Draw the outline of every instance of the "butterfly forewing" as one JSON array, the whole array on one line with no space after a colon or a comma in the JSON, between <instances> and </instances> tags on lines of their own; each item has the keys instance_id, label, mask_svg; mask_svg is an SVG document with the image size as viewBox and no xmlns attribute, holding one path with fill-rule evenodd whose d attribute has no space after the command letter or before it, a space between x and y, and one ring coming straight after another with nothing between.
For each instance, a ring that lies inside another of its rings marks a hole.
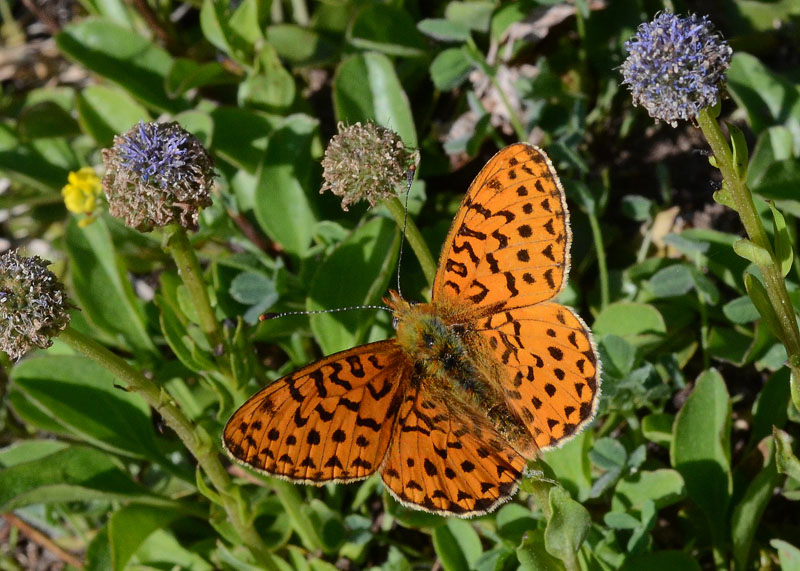
<instances>
[{"instance_id":1,"label":"butterfly forewing","mask_svg":"<svg viewBox=\"0 0 800 571\"><path fill-rule=\"evenodd\" d=\"M474 329L487 338L505 372L502 381L508 404L527 425L539 450L557 446L577 433L594 416L599 388L599 363L590 332L583 322L569 308L553 302L539 304L500 312L479 320Z\"/></svg>"},{"instance_id":2,"label":"butterfly forewing","mask_svg":"<svg viewBox=\"0 0 800 571\"><path fill-rule=\"evenodd\" d=\"M464 410L454 410L454 403L446 404L423 388L413 389L409 388L400 408L394 437L382 469L383 481L395 497L402 503L446 515L471 516L490 511L513 495L517 488L525 466L525 459L503 442L484 418L472 417Z\"/></svg>"},{"instance_id":3,"label":"butterfly forewing","mask_svg":"<svg viewBox=\"0 0 800 571\"><path fill-rule=\"evenodd\" d=\"M223 439L226 448L235 459L260 471L307 483L321 483L329 481L351 481L365 478L375 472L382 462L391 439L396 415L400 402L396 396L406 370L402 356L393 341L388 340L362 346L327 357L274 382L249 399L230 419L224 430Z\"/></svg>"},{"instance_id":4,"label":"butterfly forewing","mask_svg":"<svg viewBox=\"0 0 800 571\"><path fill-rule=\"evenodd\" d=\"M544 152L530 144L518 143L499 151L481 171L472 184L455 218L441 254L433 291L433 300L447 296L481 307L517 307L549 300L559 293L565 283L569 267L569 250L571 238L563 189L552 165Z\"/></svg>"}]
</instances>

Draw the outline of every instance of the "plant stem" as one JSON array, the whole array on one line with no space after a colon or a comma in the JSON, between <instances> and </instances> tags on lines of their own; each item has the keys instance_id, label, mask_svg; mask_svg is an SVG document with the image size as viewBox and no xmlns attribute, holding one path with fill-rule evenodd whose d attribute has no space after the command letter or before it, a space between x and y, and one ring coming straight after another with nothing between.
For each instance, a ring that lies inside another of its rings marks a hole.
<instances>
[{"instance_id":1,"label":"plant stem","mask_svg":"<svg viewBox=\"0 0 800 571\"><path fill-rule=\"evenodd\" d=\"M609 286L609 281L606 256L600 225L596 215L592 212L587 213L590 224L593 239L597 257L601 294L601 309L605 308L609 303L610 299Z\"/></svg>"},{"instance_id":2,"label":"plant stem","mask_svg":"<svg viewBox=\"0 0 800 571\"><path fill-rule=\"evenodd\" d=\"M202 271L195 251L190 242L185 229L175 223L165 228L165 234L167 238L166 248L175 260L180 275L190 297L201 328L213 350L223 345L223 337L213 309L211 305L206 284L202 277Z\"/></svg>"},{"instance_id":3,"label":"plant stem","mask_svg":"<svg viewBox=\"0 0 800 571\"><path fill-rule=\"evenodd\" d=\"M262 541L249 522L243 521L235 496L230 493L232 485L229 475L221 463L216 449L209 435L200 426L194 426L175 404L167 392L145 377L125 361L92 339L70 327L60 333L59 338L80 353L98 363L124 382L129 390L140 395L146 403L160 414L167 426L173 429L188 450L194 457L217 491L231 524L259 562L267 568L277 569L271 556Z\"/></svg>"},{"instance_id":4,"label":"plant stem","mask_svg":"<svg viewBox=\"0 0 800 571\"><path fill-rule=\"evenodd\" d=\"M769 298L779 320L783 334L782 341L787 351L791 372L791 394L795 407L800 411L800 388L796 387L800 379L800 369L797 364L800 359L800 335L795 312L788 294L779 263L775 259L774 251L753 201L752 194L745 181L738 173L734 165L732 150L716 119L712 117L709 109L702 109L698 116L698 123L711 148L719 168L724 178L735 206L749 239L757 246L768 252L772 261L767 265L758 265Z\"/></svg>"},{"instance_id":5,"label":"plant stem","mask_svg":"<svg viewBox=\"0 0 800 571\"><path fill-rule=\"evenodd\" d=\"M290 482L276 478L270 478L271 486L293 524L292 526L303 544L310 551L322 550L323 546L318 532L311 521L302 510L303 501L295 485Z\"/></svg>"},{"instance_id":6,"label":"plant stem","mask_svg":"<svg viewBox=\"0 0 800 571\"><path fill-rule=\"evenodd\" d=\"M436 264L418 228L412 219L406 216L405 208L397 197L393 197L382 202L386 206L399 227L402 228L404 223L406 224L405 228L406 238L417 257L429 286L432 287L437 268Z\"/></svg>"},{"instance_id":7,"label":"plant stem","mask_svg":"<svg viewBox=\"0 0 800 571\"><path fill-rule=\"evenodd\" d=\"M519 141L528 141L528 135L510 102L504 90L499 83L496 76L496 71L486 60L481 50L477 47L472 38L468 38L466 44L470 54L475 62L487 76L497 92L507 111L509 118L511 124Z\"/></svg>"}]
</instances>

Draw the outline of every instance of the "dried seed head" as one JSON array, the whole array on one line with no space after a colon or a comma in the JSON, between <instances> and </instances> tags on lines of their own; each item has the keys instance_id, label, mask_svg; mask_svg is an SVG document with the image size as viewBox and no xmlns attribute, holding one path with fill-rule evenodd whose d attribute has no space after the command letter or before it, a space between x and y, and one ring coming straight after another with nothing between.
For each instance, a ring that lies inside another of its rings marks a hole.
<instances>
[{"instance_id":1,"label":"dried seed head","mask_svg":"<svg viewBox=\"0 0 800 571\"><path fill-rule=\"evenodd\" d=\"M329 190L342 198L342 209L347 210L349 205L365 199L373 206L381 199L397 195L401 184L406 182L408 170L414 163L415 153L407 149L398 134L370 121L364 124L358 123L347 127L341 122L338 126L339 133L331 139L322 161L324 183L320 192Z\"/></svg>"},{"instance_id":2,"label":"dried seed head","mask_svg":"<svg viewBox=\"0 0 800 571\"><path fill-rule=\"evenodd\" d=\"M56 276L46 268L51 263L36 256L29 258L19 256L16 251L8 251L0 255L0 348L15 360L34 347L47 348L52 344L51 338L67 327L70 318L68 312L70 305L63 287Z\"/></svg>"}]
</instances>

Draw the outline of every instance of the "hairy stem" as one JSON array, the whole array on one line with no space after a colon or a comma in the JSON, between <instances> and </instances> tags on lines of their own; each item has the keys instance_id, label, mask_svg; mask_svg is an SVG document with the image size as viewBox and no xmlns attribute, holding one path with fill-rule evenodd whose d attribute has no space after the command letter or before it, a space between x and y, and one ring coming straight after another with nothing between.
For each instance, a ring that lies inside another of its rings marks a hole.
<instances>
[{"instance_id":1,"label":"hairy stem","mask_svg":"<svg viewBox=\"0 0 800 571\"><path fill-rule=\"evenodd\" d=\"M711 148L719 168L727 184L732 199L749 239L757 246L768 252L772 263L758 265L771 304L780 322L782 333L782 341L789 357L789 363L792 373L792 397L796 408L800 409L800 389L796 386L800 378L798 363L800 359L800 334L794 309L791 303L779 263L776 259L771 243L754 204L752 194L745 181L738 173L734 165L733 152L717 121L707 108L699 112L698 123Z\"/></svg>"}]
</instances>

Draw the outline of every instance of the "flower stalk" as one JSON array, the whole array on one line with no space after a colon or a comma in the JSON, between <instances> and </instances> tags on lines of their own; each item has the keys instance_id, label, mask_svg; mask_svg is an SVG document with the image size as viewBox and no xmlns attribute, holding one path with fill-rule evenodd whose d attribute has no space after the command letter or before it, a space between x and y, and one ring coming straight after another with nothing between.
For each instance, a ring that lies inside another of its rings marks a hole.
<instances>
[{"instance_id":1,"label":"flower stalk","mask_svg":"<svg viewBox=\"0 0 800 571\"><path fill-rule=\"evenodd\" d=\"M219 459L216 448L211 444L212 440L202 427L194 426L177 406L167 392L145 377L125 361L92 339L68 326L58 337L79 353L101 365L126 384L127 389L140 395L148 405L158 412L169 427L173 429L188 450L195 458L203 471L219 494L219 498L231 524L253 554L265 568L273 569L277 568L263 542L250 524L241 515L236 497L232 492L232 483L228 474Z\"/></svg>"},{"instance_id":2,"label":"flower stalk","mask_svg":"<svg viewBox=\"0 0 800 571\"><path fill-rule=\"evenodd\" d=\"M215 354L219 353L224 347L224 340L219 323L212 307L206 284L202 277L202 271L195 251L191 244L185 229L174 222L165 228L166 234L165 249L171 254L178 268L182 281L186 287L196 313L200 327L208 340Z\"/></svg>"},{"instance_id":3,"label":"flower stalk","mask_svg":"<svg viewBox=\"0 0 800 571\"><path fill-rule=\"evenodd\" d=\"M800 333L795 312L790 299L780 265L776 258L773 248L754 203L751 192L742 173L736 168L732 149L717 120L712 114L710 109L703 109L698 113L697 121L712 150L717 165L723 176L728 194L751 242L768 253L771 261L766 264L760 263L756 264L761 274L768 297L780 323L781 339L786 348L791 375L791 394L795 407L800 411L800 369L797 364L800 359Z\"/></svg>"}]
</instances>

